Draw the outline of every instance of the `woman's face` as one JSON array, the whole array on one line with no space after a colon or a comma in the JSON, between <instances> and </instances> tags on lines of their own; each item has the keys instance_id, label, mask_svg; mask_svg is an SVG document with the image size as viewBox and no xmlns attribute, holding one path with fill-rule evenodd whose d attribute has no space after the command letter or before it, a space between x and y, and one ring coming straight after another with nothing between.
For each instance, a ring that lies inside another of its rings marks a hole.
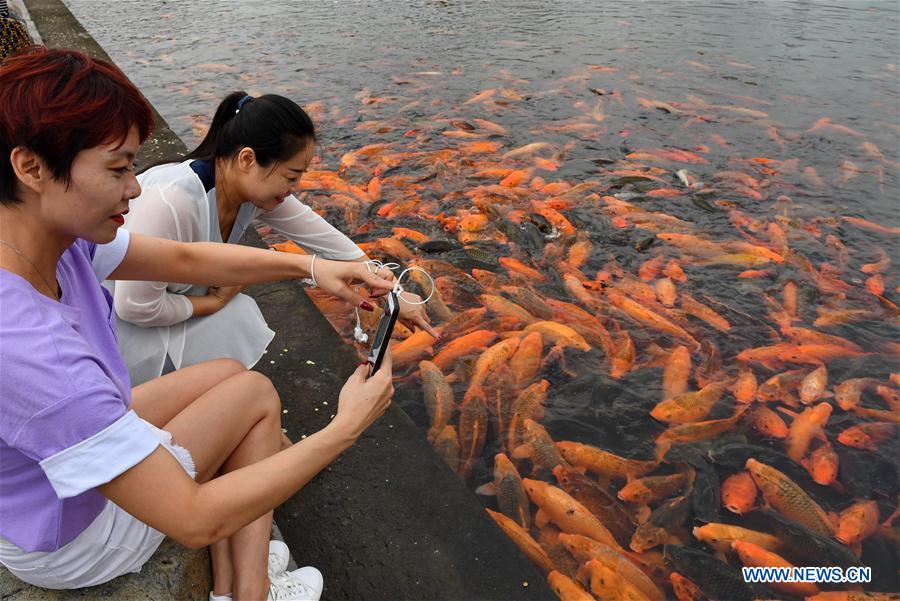
<instances>
[{"instance_id":1,"label":"woman's face","mask_svg":"<svg viewBox=\"0 0 900 601\"><path fill-rule=\"evenodd\" d=\"M298 191L300 179L307 169L315 153L315 147L314 143L309 143L292 157L285 161L264 167L254 161L243 183L244 198L262 210L270 211L277 207L287 196Z\"/></svg>"},{"instance_id":2,"label":"woman's face","mask_svg":"<svg viewBox=\"0 0 900 601\"><path fill-rule=\"evenodd\" d=\"M112 241L115 237L118 229L124 222L124 214L128 212L129 201L139 195L141 190L134 172L134 158L140 147L139 134L134 126L123 143L119 140L83 150L75 158L72 164L70 181L68 187L63 181L50 179L43 190L41 210L42 216L52 229L62 234L85 239L100 244Z\"/></svg>"}]
</instances>

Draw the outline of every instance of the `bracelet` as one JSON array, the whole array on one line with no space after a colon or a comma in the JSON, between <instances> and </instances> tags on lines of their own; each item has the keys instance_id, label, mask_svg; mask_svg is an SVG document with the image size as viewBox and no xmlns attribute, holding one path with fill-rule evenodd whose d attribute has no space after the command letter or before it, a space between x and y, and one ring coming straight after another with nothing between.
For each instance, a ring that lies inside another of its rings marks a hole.
<instances>
[{"instance_id":1,"label":"bracelet","mask_svg":"<svg viewBox=\"0 0 900 601\"><path fill-rule=\"evenodd\" d=\"M310 268L310 278L314 287L318 287L318 284L315 275L314 271L314 267L317 256L317 254L313 253Z\"/></svg>"}]
</instances>

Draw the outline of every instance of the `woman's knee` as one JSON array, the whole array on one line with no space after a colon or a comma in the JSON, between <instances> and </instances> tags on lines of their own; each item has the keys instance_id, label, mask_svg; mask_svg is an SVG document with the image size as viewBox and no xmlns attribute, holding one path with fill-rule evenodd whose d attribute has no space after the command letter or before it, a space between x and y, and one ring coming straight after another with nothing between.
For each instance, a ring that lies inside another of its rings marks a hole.
<instances>
[{"instance_id":1,"label":"woman's knee","mask_svg":"<svg viewBox=\"0 0 900 601\"><path fill-rule=\"evenodd\" d=\"M254 405L263 409L268 413L280 415L281 409L280 397L271 380L266 376L256 371L248 370L234 376L234 378L239 378L242 384L246 389L248 394L252 397Z\"/></svg>"},{"instance_id":2,"label":"woman's knee","mask_svg":"<svg viewBox=\"0 0 900 601\"><path fill-rule=\"evenodd\" d=\"M204 364L213 369L222 374L223 377L227 378L247 371L247 368L238 360L230 358L220 358L206 361Z\"/></svg>"}]
</instances>

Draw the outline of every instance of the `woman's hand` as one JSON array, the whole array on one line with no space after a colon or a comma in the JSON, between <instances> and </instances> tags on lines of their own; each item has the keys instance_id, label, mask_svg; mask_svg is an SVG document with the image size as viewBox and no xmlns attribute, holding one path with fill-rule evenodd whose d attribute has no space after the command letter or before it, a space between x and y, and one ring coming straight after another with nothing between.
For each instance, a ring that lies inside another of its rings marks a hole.
<instances>
[{"instance_id":1,"label":"woman's hand","mask_svg":"<svg viewBox=\"0 0 900 601\"><path fill-rule=\"evenodd\" d=\"M405 291L399 295L400 301L400 306L399 319L408 327L415 325L426 331L436 339L440 339L439 333L433 329L430 323L430 319L425 308L425 304L419 304L423 300L419 295Z\"/></svg>"},{"instance_id":2,"label":"woman's hand","mask_svg":"<svg viewBox=\"0 0 900 601\"><path fill-rule=\"evenodd\" d=\"M368 378L370 365L366 363L358 367L344 385L339 395L338 409L332 424L340 427L355 441L372 423L382 416L390 404L394 391L392 383L392 361L390 349L388 348L378 372Z\"/></svg>"},{"instance_id":3,"label":"woman's hand","mask_svg":"<svg viewBox=\"0 0 900 601\"><path fill-rule=\"evenodd\" d=\"M226 286L220 287L212 286L208 288L208 295L216 299L219 305L219 309L223 308L234 297L243 290L244 286L240 285L234 286Z\"/></svg>"},{"instance_id":4,"label":"woman's hand","mask_svg":"<svg viewBox=\"0 0 900 601\"><path fill-rule=\"evenodd\" d=\"M362 296L350 287L354 284L362 284L372 289L372 297L382 296L394 288L395 275L388 269L379 270L378 273L370 272L366 264L357 262L337 261L327 260L317 256L312 268L314 278L319 287L325 292L349 302L354 306L359 306L367 310L372 310L371 304Z\"/></svg>"}]
</instances>

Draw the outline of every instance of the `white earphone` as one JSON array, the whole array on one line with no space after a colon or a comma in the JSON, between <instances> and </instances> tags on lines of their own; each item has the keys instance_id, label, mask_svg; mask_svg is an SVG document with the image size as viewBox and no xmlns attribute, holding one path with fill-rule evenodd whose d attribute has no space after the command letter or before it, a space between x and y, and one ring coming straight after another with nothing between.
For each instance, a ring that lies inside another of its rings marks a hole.
<instances>
[{"instance_id":1,"label":"white earphone","mask_svg":"<svg viewBox=\"0 0 900 601\"><path fill-rule=\"evenodd\" d=\"M397 295L398 299L409 304L424 304L428 302L435 292L435 283L433 279L424 269L417 267L410 267L402 271L398 277L394 287L393 292ZM412 270L422 271L431 283L432 289L428 296L422 301L414 302L407 300L402 297L402 293L405 292L401 284L402 277ZM370 260L365 262L368 270L372 273L377 274L380 269L385 268L393 270L401 267L399 264L391 262L387 263L383 263L377 260ZM354 339L359 342L365 344L368 340L368 334L363 331L360 318L358 307L354 307L356 318L356 325L354 329ZM371 265L376 265L374 272Z\"/></svg>"}]
</instances>

